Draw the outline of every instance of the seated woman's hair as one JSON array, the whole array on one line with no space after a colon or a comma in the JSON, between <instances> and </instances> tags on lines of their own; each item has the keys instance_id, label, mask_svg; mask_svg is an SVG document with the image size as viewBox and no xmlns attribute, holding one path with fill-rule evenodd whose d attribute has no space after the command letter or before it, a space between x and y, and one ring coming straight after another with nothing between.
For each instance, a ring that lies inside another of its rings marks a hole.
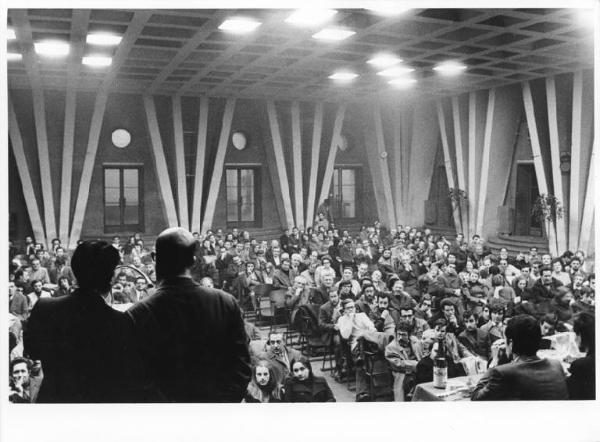
<instances>
[{"instance_id":1,"label":"seated woman's hair","mask_svg":"<svg viewBox=\"0 0 600 442\"><path fill-rule=\"evenodd\" d=\"M299 356L301 357L293 358L290 364L290 369L293 370L293 368L294 364L298 362L303 364L307 369L309 373L308 379L310 380L314 377L312 367L310 361L307 357L303 356Z\"/></svg>"},{"instance_id":2,"label":"seated woman's hair","mask_svg":"<svg viewBox=\"0 0 600 442\"><path fill-rule=\"evenodd\" d=\"M573 325L573 331L580 336L582 347L587 349L590 355L595 353L595 318L593 314L586 312L581 312L575 315Z\"/></svg>"},{"instance_id":3,"label":"seated woman's hair","mask_svg":"<svg viewBox=\"0 0 600 442\"><path fill-rule=\"evenodd\" d=\"M120 261L120 257L118 251L111 245L104 241L83 241L76 249L71 260L71 266L79 287L82 289L96 289L106 293L110 288L110 283L115 269Z\"/></svg>"},{"instance_id":4,"label":"seated woman's hair","mask_svg":"<svg viewBox=\"0 0 600 442\"><path fill-rule=\"evenodd\" d=\"M260 360L252 367L252 376L248 388L248 392L257 399L261 399L264 394L271 394L276 399L280 399L281 390L279 385L277 385L276 378L273 368L270 362L265 360ZM258 367L263 367L267 369L269 374L269 380L267 384L261 387L258 383L256 377L256 372Z\"/></svg>"}]
</instances>

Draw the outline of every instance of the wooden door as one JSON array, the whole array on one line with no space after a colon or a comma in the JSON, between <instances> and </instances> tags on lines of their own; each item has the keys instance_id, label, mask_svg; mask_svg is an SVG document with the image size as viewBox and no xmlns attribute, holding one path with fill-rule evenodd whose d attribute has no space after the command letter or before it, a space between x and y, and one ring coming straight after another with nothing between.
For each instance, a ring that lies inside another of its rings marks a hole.
<instances>
[{"instance_id":1,"label":"wooden door","mask_svg":"<svg viewBox=\"0 0 600 442\"><path fill-rule=\"evenodd\" d=\"M532 208L535 201L539 195L539 190L535 173L535 167L531 164L517 164L517 171L516 195L515 204L515 234L522 236L542 236L542 225L532 214Z\"/></svg>"}]
</instances>

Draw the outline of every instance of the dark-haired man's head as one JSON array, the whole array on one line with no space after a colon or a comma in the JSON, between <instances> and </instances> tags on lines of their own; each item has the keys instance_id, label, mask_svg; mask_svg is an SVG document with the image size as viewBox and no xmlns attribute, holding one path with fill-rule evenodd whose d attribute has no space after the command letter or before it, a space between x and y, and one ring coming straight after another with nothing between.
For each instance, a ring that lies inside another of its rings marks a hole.
<instances>
[{"instance_id":1,"label":"dark-haired man's head","mask_svg":"<svg viewBox=\"0 0 600 442\"><path fill-rule=\"evenodd\" d=\"M507 344L507 355L510 357L512 353L518 356L535 356L540 346L542 335L536 319L529 315L519 315L509 319L505 332Z\"/></svg>"},{"instance_id":2,"label":"dark-haired man's head","mask_svg":"<svg viewBox=\"0 0 600 442\"><path fill-rule=\"evenodd\" d=\"M110 244L104 241L83 241L76 249L71 260L71 266L79 287L82 289L99 290L104 293L108 292L110 288L110 283L115 269L120 261L120 257L118 251Z\"/></svg>"},{"instance_id":3,"label":"dark-haired man's head","mask_svg":"<svg viewBox=\"0 0 600 442\"><path fill-rule=\"evenodd\" d=\"M175 276L181 276L189 273L189 269L194 265L194 257L198 243L190 232L185 229L178 227L174 227L165 230L159 234L156 240L156 274L158 279L162 279Z\"/></svg>"}]
</instances>

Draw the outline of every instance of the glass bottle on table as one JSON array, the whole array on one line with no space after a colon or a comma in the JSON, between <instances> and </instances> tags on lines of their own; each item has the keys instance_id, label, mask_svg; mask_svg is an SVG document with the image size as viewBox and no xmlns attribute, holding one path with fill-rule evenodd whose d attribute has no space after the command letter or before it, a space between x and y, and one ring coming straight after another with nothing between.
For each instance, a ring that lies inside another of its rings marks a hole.
<instances>
[{"instance_id":1,"label":"glass bottle on table","mask_svg":"<svg viewBox=\"0 0 600 442\"><path fill-rule=\"evenodd\" d=\"M445 389L447 385L448 375L448 366L446 358L446 354L445 341L443 337L438 338L438 346L436 356L434 360L433 369L433 387L441 389Z\"/></svg>"}]
</instances>

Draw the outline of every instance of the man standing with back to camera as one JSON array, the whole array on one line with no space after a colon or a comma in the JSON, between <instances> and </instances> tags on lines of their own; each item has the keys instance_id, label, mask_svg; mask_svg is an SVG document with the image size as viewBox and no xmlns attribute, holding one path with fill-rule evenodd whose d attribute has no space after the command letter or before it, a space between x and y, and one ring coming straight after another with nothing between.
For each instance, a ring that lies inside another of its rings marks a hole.
<instances>
[{"instance_id":1,"label":"man standing with back to camera","mask_svg":"<svg viewBox=\"0 0 600 442\"><path fill-rule=\"evenodd\" d=\"M197 243L191 233L181 227L164 230L156 239L156 260L157 288L156 293L133 306L128 312L134 323L140 348L149 373L169 402L241 402L251 375L249 354L241 312L233 296L219 290L202 287L192 279L190 271L194 264Z\"/></svg>"}]
</instances>

